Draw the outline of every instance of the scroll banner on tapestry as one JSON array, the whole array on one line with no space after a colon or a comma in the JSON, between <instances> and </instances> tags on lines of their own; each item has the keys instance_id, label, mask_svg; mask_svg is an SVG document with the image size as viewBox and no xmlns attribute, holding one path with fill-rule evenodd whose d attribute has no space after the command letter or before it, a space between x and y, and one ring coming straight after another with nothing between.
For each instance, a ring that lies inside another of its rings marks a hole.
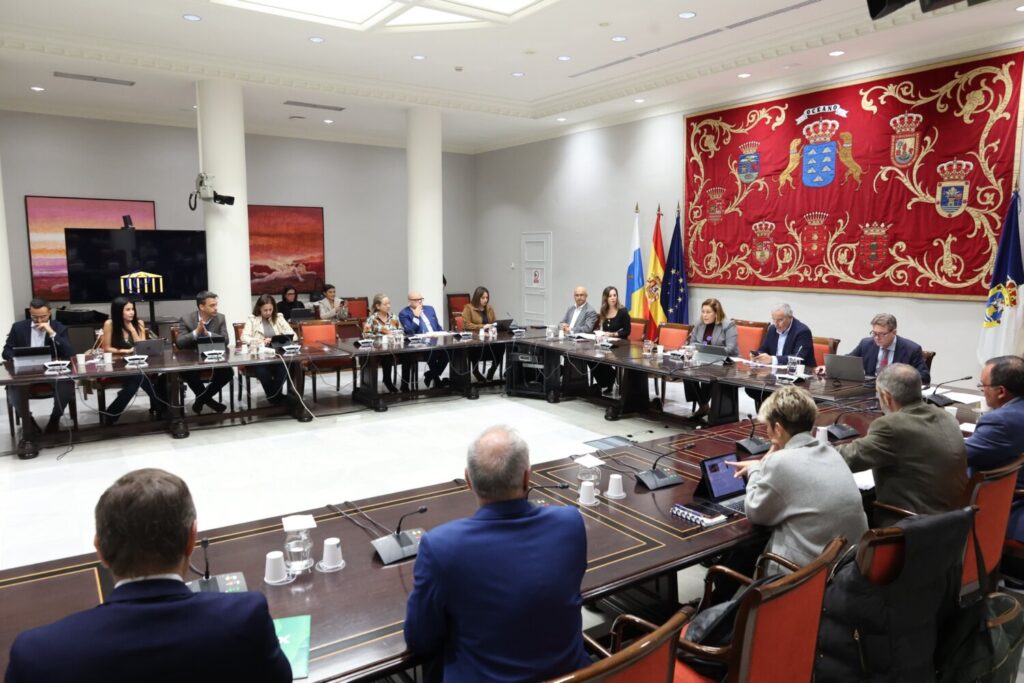
<instances>
[{"instance_id":1,"label":"scroll banner on tapestry","mask_svg":"<svg viewBox=\"0 0 1024 683\"><path fill-rule=\"evenodd\" d=\"M983 298L988 292L1003 216L1017 178L1019 107L1023 52L1015 52L694 116L686 119L686 238L689 284L963 299Z\"/></svg>"}]
</instances>

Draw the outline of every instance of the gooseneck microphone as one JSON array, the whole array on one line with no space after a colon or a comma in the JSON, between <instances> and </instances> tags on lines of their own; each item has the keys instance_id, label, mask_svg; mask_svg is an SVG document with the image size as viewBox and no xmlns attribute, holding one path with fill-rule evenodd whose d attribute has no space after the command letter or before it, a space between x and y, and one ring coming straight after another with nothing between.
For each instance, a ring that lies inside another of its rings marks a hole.
<instances>
[{"instance_id":1,"label":"gooseneck microphone","mask_svg":"<svg viewBox=\"0 0 1024 683\"><path fill-rule=\"evenodd\" d=\"M955 382L964 381L972 379L972 374L964 377L944 381L935 386L933 393L925 399L926 402L939 407L946 407L958 402L945 396L940 395L938 392L943 385Z\"/></svg>"},{"instance_id":2,"label":"gooseneck microphone","mask_svg":"<svg viewBox=\"0 0 1024 683\"><path fill-rule=\"evenodd\" d=\"M204 564L203 581L209 581L210 577L210 572L208 554L207 550L209 545L209 539L205 537L201 539L201 546L203 553Z\"/></svg>"},{"instance_id":3,"label":"gooseneck microphone","mask_svg":"<svg viewBox=\"0 0 1024 683\"><path fill-rule=\"evenodd\" d=\"M653 463L650 469L642 471L636 473L635 477L651 491L676 485L683 483L682 477L674 473L670 473L658 470L657 466L661 459L670 454L665 453L658 456Z\"/></svg>"},{"instance_id":4,"label":"gooseneck microphone","mask_svg":"<svg viewBox=\"0 0 1024 683\"><path fill-rule=\"evenodd\" d=\"M411 529L403 531L401 527L403 522L408 516L425 513L429 509L424 504L415 509L401 516L394 531L371 541L382 561L386 565L414 556L418 553L418 546L425 531L421 528Z\"/></svg>"},{"instance_id":5,"label":"gooseneck microphone","mask_svg":"<svg viewBox=\"0 0 1024 683\"><path fill-rule=\"evenodd\" d=\"M205 537L199 540L203 553L204 569L202 573L189 562L189 567L195 574L200 574L201 578L187 583L188 588L193 592L217 592L226 593L246 591L247 587L244 576L241 572L233 572L211 576L208 554L209 539Z\"/></svg>"},{"instance_id":6,"label":"gooseneck microphone","mask_svg":"<svg viewBox=\"0 0 1024 683\"><path fill-rule=\"evenodd\" d=\"M401 534L401 527L404 520L408 517L412 515L425 513L428 509L427 506L420 506L418 509L407 513L401 516L394 532L394 536L399 537Z\"/></svg>"},{"instance_id":7,"label":"gooseneck microphone","mask_svg":"<svg viewBox=\"0 0 1024 683\"><path fill-rule=\"evenodd\" d=\"M528 499L531 492L535 490L540 489L560 489L564 490L569 488L569 483L559 483L561 484L541 485L532 485L528 487L527 494Z\"/></svg>"},{"instance_id":8,"label":"gooseneck microphone","mask_svg":"<svg viewBox=\"0 0 1024 683\"><path fill-rule=\"evenodd\" d=\"M755 436L756 422L752 414L747 413L747 418L751 423L750 432L748 437L736 442L737 451L753 455L757 455L768 452L772 444L766 439Z\"/></svg>"}]
</instances>

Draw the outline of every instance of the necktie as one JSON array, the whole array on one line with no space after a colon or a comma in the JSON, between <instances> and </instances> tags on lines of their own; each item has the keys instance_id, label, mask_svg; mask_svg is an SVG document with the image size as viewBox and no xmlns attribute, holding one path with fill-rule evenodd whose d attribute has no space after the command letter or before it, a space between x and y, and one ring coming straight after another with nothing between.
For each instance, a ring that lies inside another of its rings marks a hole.
<instances>
[{"instance_id":1,"label":"necktie","mask_svg":"<svg viewBox=\"0 0 1024 683\"><path fill-rule=\"evenodd\" d=\"M881 359L879 363L879 371L885 369L889 363L889 349L883 349Z\"/></svg>"}]
</instances>

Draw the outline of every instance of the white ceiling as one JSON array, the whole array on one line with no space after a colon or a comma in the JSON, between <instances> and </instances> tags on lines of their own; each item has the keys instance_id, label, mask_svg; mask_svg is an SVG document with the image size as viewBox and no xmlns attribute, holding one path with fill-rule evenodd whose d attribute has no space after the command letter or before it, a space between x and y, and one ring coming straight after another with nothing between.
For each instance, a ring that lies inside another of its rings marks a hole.
<instances>
[{"instance_id":1,"label":"white ceiling","mask_svg":"<svg viewBox=\"0 0 1024 683\"><path fill-rule=\"evenodd\" d=\"M244 83L247 132L395 146L405 144L405 110L412 105L442 107L446 150L474 153L672 111L692 111L892 69L1024 43L1024 12L1014 11L1024 0L993 0L971 8L964 3L923 15L915 2L881 21L871 23L863 0L546 0L532 4L520 16L451 27L355 30L255 12L206 0L0 0L0 109L194 127L194 82L204 78L227 78ZM133 87L55 78L56 71L135 81ZM460 3L456 0L393 0L393 5L411 12ZM283 105L286 99L345 107L344 112L326 112ZM199 22L183 21L185 13L202 16ZM686 9L697 14L692 20L678 17ZM311 35L324 38L322 45L309 42ZM827 56L832 50L845 50L842 57Z\"/></svg>"}]
</instances>

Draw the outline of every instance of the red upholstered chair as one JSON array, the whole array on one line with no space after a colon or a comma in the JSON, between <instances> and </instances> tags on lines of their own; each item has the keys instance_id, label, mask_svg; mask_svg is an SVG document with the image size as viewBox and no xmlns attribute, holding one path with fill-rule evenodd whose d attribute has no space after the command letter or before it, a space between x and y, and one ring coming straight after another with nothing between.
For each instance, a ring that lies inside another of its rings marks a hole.
<instances>
[{"instance_id":1,"label":"red upholstered chair","mask_svg":"<svg viewBox=\"0 0 1024 683\"><path fill-rule=\"evenodd\" d=\"M677 613L660 627L631 615L619 615L612 624L612 646L607 650L588 636L583 635L587 646L601 657L596 663L572 673L551 679L546 683L578 683L584 681L615 683L668 682L671 678L675 663L675 655L680 631L693 612L689 606ZM644 635L623 649L623 633L626 625L645 631Z\"/></svg>"},{"instance_id":2,"label":"red upholstered chair","mask_svg":"<svg viewBox=\"0 0 1024 683\"><path fill-rule=\"evenodd\" d=\"M723 647L708 647L687 641L684 628L679 644L679 648L707 659L726 662L728 670L724 680L728 683L774 683L780 681L810 681L812 677L820 617L828 572L845 544L845 539L837 538L829 543L817 559L791 574L749 590L740 601L731 643ZM674 683L707 682L713 680L699 675L679 661L675 670ZM724 567L714 566L708 571L707 586L709 592L714 575L721 574L749 585L753 580ZM762 558L792 566L787 560L767 554Z\"/></svg>"},{"instance_id":3,"label":"red upholstered chair","mask_svg":"<svg viewBox=\"0 0 1024 683\"><path fill-rule=\"evenodd\" d=\"M355 318L361 323L369 317L369 304L368 297L338 297L345 300L348 311L349 318Z\"/></svg>"},{"instance_id":4,"label":"red upholstered chair","mask_svg":"<svg viewBox=\"0 0 1024 683\"><path fill-rule=\"evenodd\" d=\"M887 585L897 578L902 570L905 551L905 538L902 528L881 528L868 530L857 545L856 563L861 575L876 585Z\"/></svg>"},{"instance_id":5,"label":"red upholstered chair","mask_svg":"<svg viewBox=\"0 0 1024 683\"><path fill-rule=\"evenodd\" d=\"M637 342L642 341L645 337L645 333L647 325L647 321L645 319L631 318L631 330L628 339L632 342Z\"/></svg>"},{"instance_id":6,"label":"red upholstered chair","mask_svg":"<svg viewBox=\"0 0 1024 683\"><path fill-rule=\"evenodd\" d=\"M815 361L818 366L823 366L825 362L824 358L825 354L836 354L840 340L835 338L823 337L813 337L813 344Z\"/></svg>"},{"instance_id":7,"label":"red upholstered chair","mask_svg":"<svg viewBox=\"0 0 1024 683\"><path fill-rule=\"evenodd\" d=\"M318 343L325 344L329 346L337 346L338 329L333 321L303 321L299 327L303 345ZM309 362L306 367L312 379L312 385L313 401L317 402L317 378L319 374L332 372L336 372L336 390L340 392L340 370L355 367L351 358L343 359L319 359L315 363Z\"/></svg>"},{"instance_id":8,"label":"red upholstered chair","mask_svg":"<svg viewBox=\"0 0 1024 683\"><path fill-rule=\"evenodd\" d=\"M679 323L662 323L659 328L657 343L663 346L666 351L676 350L687 344L692 330L692 325Z\"/></svg>"},{"instance_id":9,"label":"red upholstered chair","mask_svg":"<svg viewBox=\"0 0 1024 683\"><path fill-rule=\"evenodd\" d=\"M464 331L464 321L461 310L452 314L452 327L455 331L460 333Z\"/></svg>"},{"instance_id":10,"label":"red upholstered chair","mask_svg":"<svg viewBox=\"0 0 1024 683\"><path fill-rule=\"evenodd\" d=\"M447 295L447 307L449 318L449 329L456 330L456 316L461 314L465 306L471 302L471 295L467 293L453 293Z\"/></svg>"},{"instance_id":11,"label":"red upholstered chair","mask_svg":"<svg viewBox=\"0 0 1024 683\"><path fill-rule=\"evenodd\" d=\"M741 320L734 320L737 331L737 341L739 356L743 358L749 358L750 352L760 347L770 323L764 322L756 322Z\"/></svg>"}]
</instances>

